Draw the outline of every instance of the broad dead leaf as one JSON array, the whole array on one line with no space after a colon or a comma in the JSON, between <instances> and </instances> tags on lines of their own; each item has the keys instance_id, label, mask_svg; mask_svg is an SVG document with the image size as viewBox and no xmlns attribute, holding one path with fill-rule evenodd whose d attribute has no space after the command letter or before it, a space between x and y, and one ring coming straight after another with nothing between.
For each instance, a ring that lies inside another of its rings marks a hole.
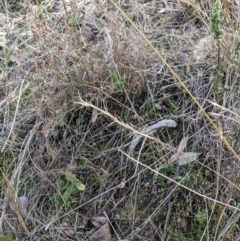
<instances>
[{"instance_id":1,"label":"broad dead leaf","mask_svg":"<svg viewBox=\"0 0 240 241\"><path fill-rule=\"evenodd\" d=\"M170 164L171 162L171 164L177 161L179 156L179 153L176 153L172 155L169 161Z\"/></svg>"},{"instance_id":2,"label":"broad dead leaf","mask_svg":"<svg viewBox=\"0 0 240 241\"><path fill-rule=\"evenodd\" d=\"M21 196L19 199L20 206L22 214L25 216L27 215L28 200L28 197L24 196Z\"/></svg>"},{"instance_id":3,"label":"broad dead leaf","mask_svg":"<svg viewBox=\"0 0 240 241\"><path fill-rule=\"evenodd\" d=\"M153 228L149 228L143 232L143 236L148 239L151 240L152 236L153 238L154 233L154 229Z\"/></svg>"},{"instance_id":4,"label":"broad dead leaf","mask_svg":"<svg viewBox=\"0 0 240 241\"><path fill-rule=\"evenodd\" d=\"M180 154L178 158L178 164L181 165L185 165L190 163L197 159L198 155L198 153L192 152L185 152L187 153Z\"/></svg>"},{"instance_id":5,"label":"broad dead leaf","mask_svg":"<svg viewBox=\"0 0 240 241\"><path fill-rule=\"evenodd\" d=\"M79 218L77 222L77 227L81 229L83 229L87 227L87 225L89 218L85 217L81 218Z\"/></svg>"},{"instance_id":6,"label":"broad dead leaf","mask_svg":"<svg viewBox=\"0 0 240 241\"><path fill-rule=\"evenodd\" d=\"M95 18L94 15L96 8L96 6L92 3L88 3L90 4L85 5L85 14L84 19L83 21L84 25L88 26L94 29L98 29L97 23Z\"/></svg>"},{"instance_id":7,"label":"broad dead leaf","mask_svg":"<svg viewBox=\"0 0 240 241\"><path fill-rule=\"evenodd\" d=\"M170 159L169 163L173 163L177 161L179 158L179 157L183 151L186 147L187 146L188 136L184 137L183 137L179 144L177 151L177 153L173 154Z\"/></svg>"},{"instance_id":8,"label":"broad dead leaf","mask_svg":"<svg viewBox=\"0 0 240 241\"><path fill-rule=\"evenodd\" d=\"M63 230L63 231L67 236L72 237L74 236L75 232L74 233L74 228L69 225L66 221L63 221L61 224L61 226Z\"/></svg>"},{"instance_id":9,"label":"broad dead leaf","mask_svg":"<svg viewBox=\"0 0 240 241\"><path fill-rule=\"evenodd\" d=\"M97 228L99 228L103 226L107 221L107 218L105 217L92 217L91 220L92 224Z\"/></svg>"},{"instance_id":10,"label":"broad dead leaf","mask_svg":"<svg viewBox=\"0 0 240 241\"><path fill-rule=\"evenodd\" d=\"M181 153L182 152L183 152L187 145L188 137L188 136L184 137L183 137L179 144L177 152Z\"/></svg>"},{"instance_id":11,"label":"broad dead leaf","mask_svg":"<svg viewBox=\"0 0 240 241\"><path fill-rule=\"evenodd\" d=\"M21 196L15 203L11 201L9 201L9 205L11 209L13 212L17 212L16 205L18 205L23 216L26 216L27 214L28 198L25 196Z\"/></svg>"},{"instance_id":12,"label":"broad dead leaf","mask_svg":"<svg viewBox=\"0 0 240 241\"><path fill-rule=\"evenodd\" d=\"M139 131L144 134L152 134L157 130L160 128L165 127L176 127L177 125L177 123L173 120L164 120L157 122L157 123L147 127L146 127ZM130 156L133 152L135 148L139 142L142 138L143 136L138 134L134 134L133 137L133 139L130 145L129 150L129 151Z\"/></svg>"},{"instance_id":13,"label":"broad dead leaf","mask_svg":"<svg viewBox=\"0 0 240 241\"><path fill-rule=\"evenodd\" d=\"M111 235L109 225L107 221L103 226L93 233L90 238L90 241L110 241L111 239Z\"/></svg>"},{"instance_id":14,"label":"broad dead leaf","mask_svg":"<svg viewBox=\"0 0 240 241\"><path fill-rule=\"evenodd\" d=\"M212 36L207 36L198 41L200 42L198 42L195 46L195 48L192 52L193 59L194 58L198 60L204 60L207 56L208 54L212 52L213 45L213 41Z\"/></svg>"},{"instance_id":15,"label":"broad dead leaf","mask_svg":"<svg viewBox=\"0 0 240 241\"><path fill-rule=\"evenodd\" d=\"M155 108L159 110L162 110L162 108L160 104L155 104Z\"/></svg>"}]
</instances>

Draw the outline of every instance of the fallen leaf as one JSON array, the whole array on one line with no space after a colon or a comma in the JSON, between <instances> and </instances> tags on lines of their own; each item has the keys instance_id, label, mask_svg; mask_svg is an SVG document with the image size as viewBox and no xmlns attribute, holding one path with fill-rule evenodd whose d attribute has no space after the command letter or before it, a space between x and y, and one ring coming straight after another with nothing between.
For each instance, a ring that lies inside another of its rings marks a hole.
<instances>
[{"instance_id":1,"label":"fallen leaf","mask_svg":"<svg viewBox=\"0 0 240 241\"><path fill-rule=\"evenodd\" d=\"M21 196L19 199L19 200L21 211L23 215L24 216L28 215L27 214L28 201L28 197L24 196Z\"/></svg>"},{"instance_id":2,"label":"fallen leaf","mask_svg":"<svg viewBox=\"0 0 240 241\"><path fill-rule=\"evenodd\" d=\"M213 44L213 40L212 36L207 36L199 40L199 42L195 45L195 49L192 51L192 55L195 59L200 60L204 60L207 56L208 54L212 52Z\"/></svg>"},{"instance_id":3,"label":"fallen leaf","mask_svg":"<svg viewBox=\"0 0 240 241\"><path fill-rule=\"evenodd\" d=\"M11 209L13 212L17 212L16 209L16 205L19 205L20 210L23 216L26 216L27 214L28 198L25 196L21 196L15 203L11 201L9 201L9 205Z\"/></svg>"},{"instance_id":4,"label":"fallen leaf","mask_svg":"<svg viewBox=\"0 0 240 241\"><path fill-rule=\"evenodd\" d=\"M154 230L152 228L148 228L147 230L143 232L143 236L146 238L151 239L152 238L154 234Z\"/></svg>"},{"instance_id":5,"label":"fallen leaf","mask_svg":"<svg viewBox=\"0 0 240 241\"><path fill-rule=\"evenodd\" d=\"M67 227L68 225L68 223L64 221L61 223L62 228L63 227Z\"/></svg>"},{"instance_id":6,"label":"fallen leaf","mask_svg":"<svg viewBox=\"0 0 240 241\"><path fill-rule=\"evenodd\" d=\"M170 159L169 163L173 163L177 161L179 158L179 157L183 151L186 147L187 146L188 136L184 137L183 137L179 144L177 151L177 153L173 154Z\"/></svg>"},{"instance_id":7,"label":"fallen leaf","mask_svg":"<svg viewBox=\"0 0 240 241\"><path fill-rule=\"evenodd\" d=\"M177 152L182 153L180 152L184 152L183 151L186 147L187 146L188 136L184 137L183 137L179 144Z\"/></svg>"},{"instance_id":8,"label":"fallen leaf","mask_svg":"<svg viewBox=\"0 0 240 241\"><path fill-rule=\"evenodd\" d=\"M179 156L179 155L178 151L177 153L173 154L170 159L169 162L170 163L172 164L173 163L177 161Z\"/></svg>"},{"instance_id":9,"label":"fallen leaf","mask_svg":"<svg viewBox=\"0 0 240 241\"><path fill-rule=\"evenodd\" d=\"M94 15L96 8L94 4L92 3L88 3L90 4L85 5L85 14L83 22L85 25L89 26L94 29L98 29L97 23L95 18Z\"/></svg>"},{"instance_id":10,"label":"fallen leaf","mask_svg":"<svg viewBox=\"0 0 240 241\"><path fill-rule=\"evenodd\" d=\"M181 165L185 165L190 163L197 159L198 155L198 153L192 152L186 152L181 154L180 154L178 158L178 164Z\"/></svg>"},{"instance_id":11,"label":"fallen leaf","mask_svg":"<svg viewBox=\"0 0 240 241\"><path fill-rule=\"evenodd\" d=\"M107 221L106 217L92 217L90 220L95 227L98 228L102 227Z\"/></svg>"},{"instance_id":12,"label":"fallen leaf","mask_svg":"<svg viewBox=\"0 0 240 241\"><path fill-rule=\"evenodd\" d=\"M109 225L107 221L103 226L93 233L90 238L90 241L110 241L111 239L111 235Z\"/></svg>"},{"instance_id":13,"label":"fallen leaf","mask_svg":"<svg viewBox=\"0 0 240 241\"><path fill-rule=\"evenodd\" d=\"M74 233L74 228L69 225L66 221L63 221L61 224L61 226L63 230L63 231L67 236L72 237L74 236L75 232Z\"/></svg>"},{"instance_id":14,"label":"fallen leaf","mask_svg":"<svg viewBox=\"0 0 240 241\"><path fill-rule=\"evenodd\" d=\"M65 229L64 232L64 233L70 237L73 237L75 233L73 228L67 228L69 229Z\"/></svg>"},{"instance_id":15,"label":"fallen leaf","mask_svg":"<svg viewBox=\"0 0 240 241\"><path fill-rule=\"evenodd\" d=\"M93 109L91 118L90 122L93 123L97 120L98 115L98 111L95 109Z\"/></svg>"},{"instance_id":16,"label":"fallen leaf","mask_svg":"<svg viewBox=\"0 0 240 241\"><path fill-rule=\"evenodd\" d=\"M162 110L162 108L160 104L155 104L155 108L159 110Z\"/></svg>"},{"instance_id":17,"label":"fallen leaf","mask_svg":"<svg viewBox=\"0 0 240 241\"><path fill-rule=\"evenodd\" d=\"M177 123L175 121L171 120L164 120L157 122L157 123L150 126L144 128L139 131L140 132L144 134L152 134L157 130L162 127L176 127L177 125ZM130 145L129 150L130 155L132 154L135 148L139 142L143 137L143 136L138 134L134 134L133 137L133 139Z\"/></svg>"},{"instance_id":18,"label":"fallen leaf","mask_svg":"<svg viewBox=\"0 0 240 241\"><path fill-rule=\"evenodd\" d=\"M77 222L77 227L83 229L87 227L87 225L89 218L83 217L84 218L79 218Z\"/></svg>"}]
</instances>

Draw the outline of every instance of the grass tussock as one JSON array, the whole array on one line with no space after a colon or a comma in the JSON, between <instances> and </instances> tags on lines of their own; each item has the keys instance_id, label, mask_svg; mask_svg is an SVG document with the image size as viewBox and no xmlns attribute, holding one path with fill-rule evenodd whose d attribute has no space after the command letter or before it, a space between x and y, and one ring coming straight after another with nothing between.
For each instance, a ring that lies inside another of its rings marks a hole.
<instances>
[{"instance_id":1,"label":"grass tussock","mask_svg":"<svg viewBox=\"0 0 240 241\"><path fill-rule=\"evenodd\" d=\"M93 240L226 240L239 240L239 152L240 133L239 129L240 81L239 55L240 47L238 1L139 1L117 1L118 6L130 19L125 18L112 1L13 1L0 2L0 147L1 195L0 240ZM141 34L153 43L151 48ZM153 48L159 51L160 57L154 53ZM185 90L191 91L195 101ZM211 118L212 123L206 119L206 114ZM202 105L202 111L196 104ZM156 128L156 122L162 126Z\"/></svg>"}]
</instances>

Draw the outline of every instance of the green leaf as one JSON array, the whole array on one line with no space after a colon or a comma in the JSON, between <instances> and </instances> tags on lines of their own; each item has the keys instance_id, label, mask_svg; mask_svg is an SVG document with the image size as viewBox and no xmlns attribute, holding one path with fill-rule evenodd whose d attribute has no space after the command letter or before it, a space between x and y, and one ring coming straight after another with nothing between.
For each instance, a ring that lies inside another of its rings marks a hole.
<instances>
[{"instance_id":1,"label":"green leaf","mask_svg":"<svg viewBox=\"0 0 240 241\"><path fill-rule=\"evenodd\" d=\"M77 179L75 175L76 174L74 174L70 171L65 171L64 175L65 173L65 177L68 181L73 182L77 181Z\"/></svg>"},{"instance_id":2,"label":"green leaf","mask_svg":"<svg viewBox=\"0 0 240 241\"><path fill-rule=\"evenodd\" d=\"M85 189L85 185L79 181L75 181L74 184L76 188L80 191L84 191Z\"/></svg>"}]
</instances>

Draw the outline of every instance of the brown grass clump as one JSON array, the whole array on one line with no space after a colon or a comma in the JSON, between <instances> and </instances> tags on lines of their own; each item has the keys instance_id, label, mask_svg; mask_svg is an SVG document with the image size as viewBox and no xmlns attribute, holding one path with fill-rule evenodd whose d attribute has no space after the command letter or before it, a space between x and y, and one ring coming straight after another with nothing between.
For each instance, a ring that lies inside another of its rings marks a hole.
<instances>
[{"instance_id":1,"label":"brown grass clump","mask_svg":"<svg viewBox=\"0 0 240 241\"><path fill-rule=\"evenodd\" d=\"M211 26L213 1L119 1L120 10L110 1L4 1L0 6L0 46L1 50L0 99L1 200L0 240L156 240L239 240L239 156L239 108L240 104L239 87L239 27L237 2L223 1L221 10L223 34L219 52L213 36L214 30ZM151 48L141 34L153 43ZM121 10L129 17L130 22L122 15ZM153 48L160 52L159 57L154 53ZM186 91L190 91L195 99L191 98ZM212 123L206 119L206 114L211 118ZM196 105L196 101L202 106L202 110ZM133 24L141 31L136 31Z\"/></svg>"}]
</instances>

